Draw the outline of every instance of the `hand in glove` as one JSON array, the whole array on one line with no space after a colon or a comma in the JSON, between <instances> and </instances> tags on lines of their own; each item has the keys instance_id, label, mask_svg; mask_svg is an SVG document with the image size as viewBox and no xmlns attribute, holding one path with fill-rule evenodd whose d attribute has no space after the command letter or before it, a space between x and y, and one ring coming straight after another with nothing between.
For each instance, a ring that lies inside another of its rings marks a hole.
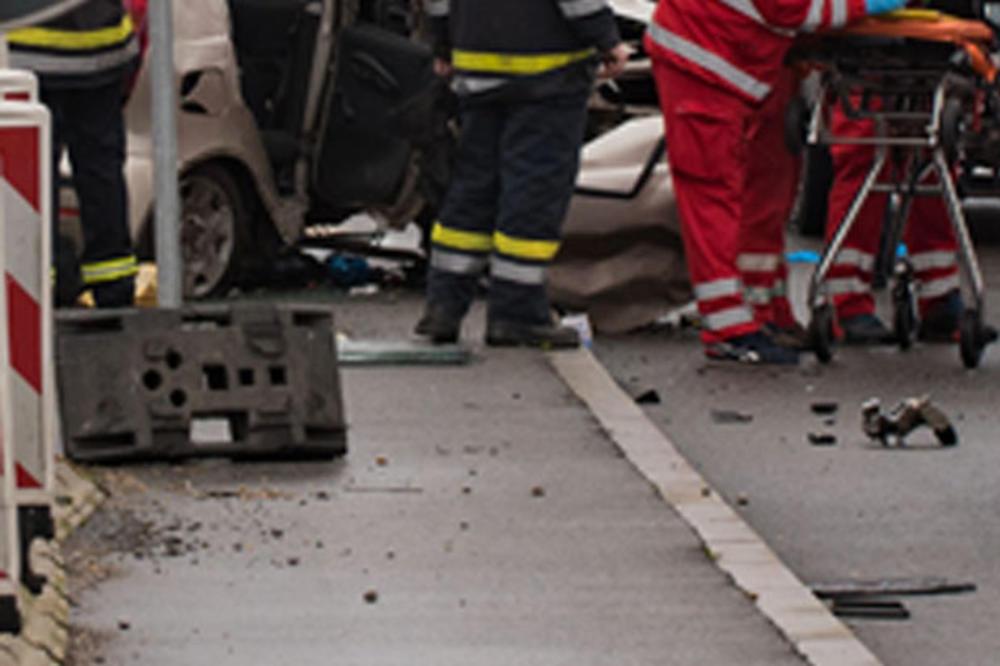
<instances>
[{"instance_id":1,"label":"hand in glove","mask_svg":"<svg viewBox=\"0 0 1000 666\"><path fill-rule=\"evenodd\" d=\"M908 0L866 0L866 8L867 14L872 15L890 12L901 8L905 6Z\"/></svg>"}]
</instances>

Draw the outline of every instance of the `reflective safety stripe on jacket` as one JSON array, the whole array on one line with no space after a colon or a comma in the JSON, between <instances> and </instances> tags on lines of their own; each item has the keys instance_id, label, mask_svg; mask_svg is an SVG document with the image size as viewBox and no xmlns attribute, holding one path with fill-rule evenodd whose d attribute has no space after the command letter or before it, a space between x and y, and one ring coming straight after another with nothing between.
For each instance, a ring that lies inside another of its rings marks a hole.
<instances>
[{"instance_id":1,"label":"reflective safety stripe on jacket","mask_svg":"<svg viewBox=\"0 0 1000 666\"><path fill-rule=\"evenodd\" d=\"M646 46L652 57L667 61L679 68L691 71L712 83L719 83L754 103L766 98L783 64L784 57L796 33L843 26L865 15L865 0L801 0L797 3L786 0L660 0L646 36Z\"/></svg>"},{"instance_id":2,"label":"reflective safety stripe on jacket","mask_svg":"<svg viewBox=\"0 0 1000 666\"><path fill-rule=\"evenodd\" d=\"M41 26L30 27L12 31L8 36L11 49L11 62L14 67L31 70L43 76L82 77L96 75L120 68L129 63L140 52L131 17L121 9L120 1L91 0L68 15Z\"/></svg>"},{"instance_id":3,"label":"reflective safety stripe on jacket","mask_svg":"<svg viewBox=\"0 0 1000 666\"><path fill-rule=\"evenodd\" d=\"M620 37L607 0L423 0L435 44L435 52L443 57L450 56L455 73L453 86L460 95L484 93L517 79L525 86L532 86L536 76L540 87L549 90L554 81L547 75L575 67L583 68L596 52L609 49L619 42ZM587 76L566 79L565 86L589 88L591 84Z\"/></svg>"},{"instance_id":4,"label":"reflective safety stripe on jacket","mask_svg":"<svg viewBox=\"0 0 1000 666\"><path fill-rule=\"evenodd\" d=\"M90 286L107 283L133 277L138 273L137 259L133 254L125 257L82 264L81 269L84 284Z\"/></svg>"}]
</instances>

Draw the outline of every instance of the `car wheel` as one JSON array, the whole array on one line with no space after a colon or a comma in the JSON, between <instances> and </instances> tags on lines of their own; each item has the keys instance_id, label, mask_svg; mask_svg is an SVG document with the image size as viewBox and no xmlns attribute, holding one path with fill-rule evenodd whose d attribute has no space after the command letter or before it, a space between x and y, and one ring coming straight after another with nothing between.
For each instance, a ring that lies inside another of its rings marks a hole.
<instances>
[{"instance_id":1,"label":"car wheel","mask_svg":"<svg viewBox=\"0 0 1000 666\"><path fill-rule=\"evenodd\" d=\"M239 273L241 263L245 258L252 222L249 205L244 190L228 170L219 165L208 164L198 167L182 177L180 185L182 210L181 219L181 250L184 264L183 289L186 299L201 299L225 294L234 283Z\"/></svg>"}]
</instances>

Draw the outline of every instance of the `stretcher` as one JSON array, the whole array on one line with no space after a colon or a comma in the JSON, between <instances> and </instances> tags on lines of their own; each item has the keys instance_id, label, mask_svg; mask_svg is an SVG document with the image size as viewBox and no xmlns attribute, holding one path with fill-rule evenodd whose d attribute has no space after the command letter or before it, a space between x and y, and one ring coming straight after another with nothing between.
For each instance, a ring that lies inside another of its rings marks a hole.
<instances>
[{"instance_id":1,"label":"stretcher","mask_svg":"<svg viewBox=\"0 0 1000 666\"><path fill-rule=\"evenodd\" d=\"M834 352L834 308L825 283L830 270L867 198L874 193L887 193L892 202L882 245L895 255L915 196L942 196L958 243L958 261L966 306L960 325L960 354L965 367L977 367L987 344L993 341L991 331L984 323L984 283L963 210L960 189L973 175L1000 190L1000 87L992 50L997 39L993 27L984 21L963 19L928 10L905 10L882 17L867 19L848 28L819 35L796 45L790 57L795 66L820 73L820 88L812 103L798 97L789 105L786 138L793 151L804 146L867 145L874 147L874 162L840 224L826 245L809 284L810 330L814 351L821 362L829 362ZM894 332L901 348L910 348L918 325L913 269L903 256L893 263ZM866 137L838 136L831 127L831 112L838 105L849 118L873 121L874 135Z\"/></svg>"}]
</instances>

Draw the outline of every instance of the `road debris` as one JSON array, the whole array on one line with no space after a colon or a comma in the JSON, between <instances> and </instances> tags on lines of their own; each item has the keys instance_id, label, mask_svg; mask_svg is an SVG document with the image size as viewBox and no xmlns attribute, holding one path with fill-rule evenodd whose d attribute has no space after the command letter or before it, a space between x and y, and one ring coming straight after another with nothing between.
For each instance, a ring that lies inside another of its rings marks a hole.
<instances>
[{"instance_id":1,"label":"road debris","mask_svg":"<svg viewBox=\"0 0 1000 666\"><path fill-rule=\"evenodd\" d=\"M834 446L837 444L837 439L835 435L827 433L818 433L812 432L808 434L808 440L811 445L819 447Z\"/></svg>"},{"instance_id":2,"label":"road debris","mask_svg":"<svg viewBox=\"0 0 1000 666\"><path fill-rule=\"evenodd\" d=\"M829 401L816 401L811 404L810 408L813 414L820 416L830 416L836 414L839 409L839 405L837 402Z\"/></svg>"},{"instance_id":3,"label":"road debris","mask_svg":"<svg viewBox=\"0 0 1000 666\"><path fill-rule=\"evenodd\" d=\"M658 405L662 403L659 393L654 388L641 393L635 397L635 402L640 405Z\"/></svg>"},{"instance_id":4,"label":"road debris","mask_svg":"<svg viewBox=\"0 0 1000 666\"><path fill-rule=\"evenodd\" d=\"M873 398L865 402L862 407L862 426L865 433L873 440L877 440L884 446L906 446L905 438L911 433L922 426L927 426L932 429L939 443L945 447L958 445L958 435L946 414L931 403L928 396L917 398L911 398L903 401L887 413L883 410L879 399Z\"/></svg>"},{"instance_id":5,"label":"road debris","mask_svg":"<svg viewBox=\"0 0 1000 666\"><path fill-rule=\"evenodd\" d=\"M871 596L929 596L971 593L977 591L977 584L966 581L955 581L942 577L903 577L874 580L849 580L815 583L810 586L815 595L823 599L852 596L856 597Z\"/></svg>"},{"instance_id":6,"label":"road debris","mask_svg":"<svg viewBox=\"0 0 1000 666\"><path fill-rule=\"evenodd\" d=\"M467 365L472 358L471 351L460 345L435 345L407 340L391 341L369 340L353 340L338 334L338 361L341 366L427 365Z\"/></svg>"},{"instance_id":7,"label":"road debris","mask_svg":"<svg viewBox=\"0 0 1000 666\"><path fill-rule=\"evenodd\" d=\"M908 620L911 616L910 612L903 603L897 600L851 599L834 599L831 605L831 611L839 617L858 619L889 620Z\"/></svg>"},{"instance_id":8,"label":"road debris","mask_svg":"<svg viewBox=\"0 0 1000 666\"><path fill-rule=\"evenodd\" d=\"M712 409L711 412L711 418L714 423L722 425L739 425L752 423L754 419L753 415L733 410Z\"/></svg>"},{"instance_id":9,"label":"road debris","mask_svg":"<svg viewBox=\"0 0 1000 666\"><path fill-rule=\"evenodd\" d=\"M374 604L378 602L379 596L378 592L374 590L369 590L364 593L363 598L365 602L369 604Z\"/></svg>"}]
</instances>

